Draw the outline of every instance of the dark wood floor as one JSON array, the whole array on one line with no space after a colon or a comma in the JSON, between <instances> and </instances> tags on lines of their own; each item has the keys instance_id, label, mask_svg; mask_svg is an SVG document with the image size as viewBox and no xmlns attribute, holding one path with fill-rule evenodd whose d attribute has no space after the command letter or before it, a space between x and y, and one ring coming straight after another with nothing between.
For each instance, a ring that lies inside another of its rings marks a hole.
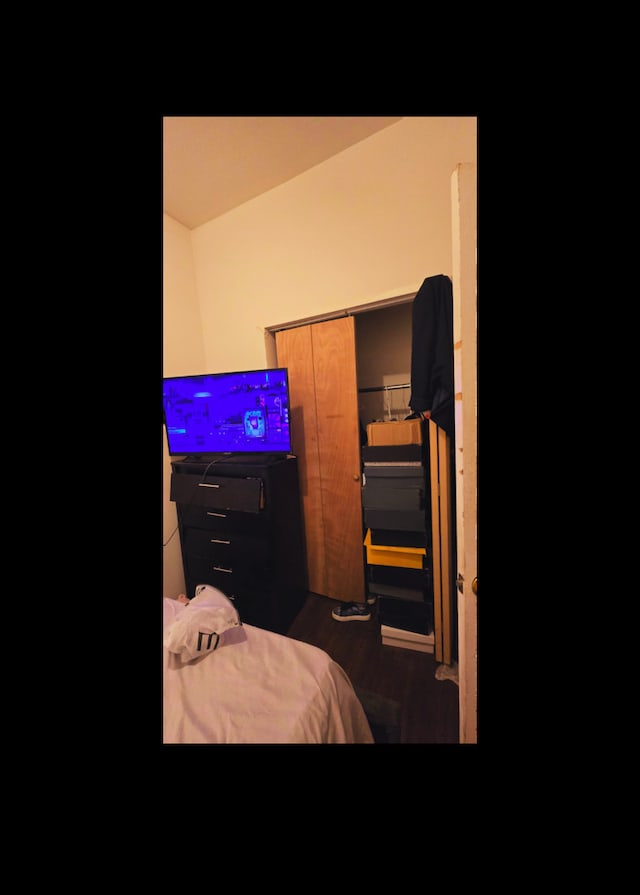
<instances>
[{"instance_id":1,"label":"dark wood floor","mask_svg":"<svg viewBox=\"0 0 640 895\"><path fill-rule=\"evenodd\" d=\"M419 652L382 645L380 627L374 605L370 621L339 622L331 618L331 611L338 603L330 598L311 593L289 629L288 636L321 647L344 669L356 689L362 689L399 702L401 706L400 742L408 744L454 744L459 742L459 724L458 685L450 679L439 680L434 676L438 665L433 654Z\"/></svg>"}]
</instances>

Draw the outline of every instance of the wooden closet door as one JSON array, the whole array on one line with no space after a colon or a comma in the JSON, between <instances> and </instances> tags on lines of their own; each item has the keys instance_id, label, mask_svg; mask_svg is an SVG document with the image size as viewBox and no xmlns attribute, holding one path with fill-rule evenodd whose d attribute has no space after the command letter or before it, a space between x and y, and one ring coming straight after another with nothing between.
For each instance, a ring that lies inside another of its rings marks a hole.
<instances>
[{"instance_id":1,"label":"wooden closet door","mask_svg":"<svg viewBox=\"0 0 640 895\"><path fill-rule=\"evenodd\" d=\"M365 597L361 492L360 453L355 340L355 325L353 317L345 317L276 333L277 363L289 368L293 440L293 448L299 459L310 591L344 601L363 601Z\"/></svg>"},{"instance_id":2,"label":"wooden closet door","mask_svg":"<svg viewBox=\"0 0 640 895\"><path fill-rule=\"evenodd\" d=\"M324 535L320 479L320 469L316 420L316 405L311 326L303 326L276 333L277 364L289 368L290 407L290 418L293 452L297 455L301 498L304 521L309 591L326 595Z\"/></svg>"}]
</instances>

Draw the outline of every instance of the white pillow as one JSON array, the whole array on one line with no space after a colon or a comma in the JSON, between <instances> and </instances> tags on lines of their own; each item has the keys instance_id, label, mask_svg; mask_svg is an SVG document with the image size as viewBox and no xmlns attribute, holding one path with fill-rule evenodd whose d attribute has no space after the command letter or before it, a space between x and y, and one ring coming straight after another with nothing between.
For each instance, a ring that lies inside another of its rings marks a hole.
<instances>
[{"instance_id":1,"label":"white pillow","mask_svg":"<svg viewBox=\"0 0 640 895\"><path fill-rule=\"evenodd\" d=\"M221 591L209 585L197 585L196 595L164 630L163 644L172 653L179 655L184 663L213 652L222 647L246 641L247 637L237 611L227 596Z\"/></svg>"}]
</instances>

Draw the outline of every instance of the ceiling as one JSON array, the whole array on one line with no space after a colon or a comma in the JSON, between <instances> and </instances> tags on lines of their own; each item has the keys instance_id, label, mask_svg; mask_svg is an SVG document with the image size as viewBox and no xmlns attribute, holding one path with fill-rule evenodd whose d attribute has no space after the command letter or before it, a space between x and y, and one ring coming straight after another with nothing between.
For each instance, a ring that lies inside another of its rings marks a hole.
<instances>
[{"instance_id":1,"label":"ceiling","mask_svg":"<svg viewBox=\"0 0 640 895\"><path fill-rule=\"evenodd\" d=\"M221 117L180 116L163 118L163 210L190 230L285 182L377 132L399 121L401 117L305 117L301 116L285 117Z\"/></svg>"}]
</instances>

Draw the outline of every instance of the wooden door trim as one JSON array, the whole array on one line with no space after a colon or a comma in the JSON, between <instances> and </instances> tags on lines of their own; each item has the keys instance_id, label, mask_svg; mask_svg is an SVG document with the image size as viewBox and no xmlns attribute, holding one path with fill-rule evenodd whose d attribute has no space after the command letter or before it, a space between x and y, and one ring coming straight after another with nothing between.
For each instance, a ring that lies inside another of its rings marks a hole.
<instances>
[{"instance_id":1,"label":"wooden door trim","mask_svg":"<svg viewBox=\"0 0 640 895\"><path fill-rule=\"evenodd\" d=\"M406 293L380 300L330 312L280 324L265 327L265 333L272 334L284 330L331 320L387 308L397 305L409 303L415 298L416 292Z\"/></svg>"}]
</instances>

